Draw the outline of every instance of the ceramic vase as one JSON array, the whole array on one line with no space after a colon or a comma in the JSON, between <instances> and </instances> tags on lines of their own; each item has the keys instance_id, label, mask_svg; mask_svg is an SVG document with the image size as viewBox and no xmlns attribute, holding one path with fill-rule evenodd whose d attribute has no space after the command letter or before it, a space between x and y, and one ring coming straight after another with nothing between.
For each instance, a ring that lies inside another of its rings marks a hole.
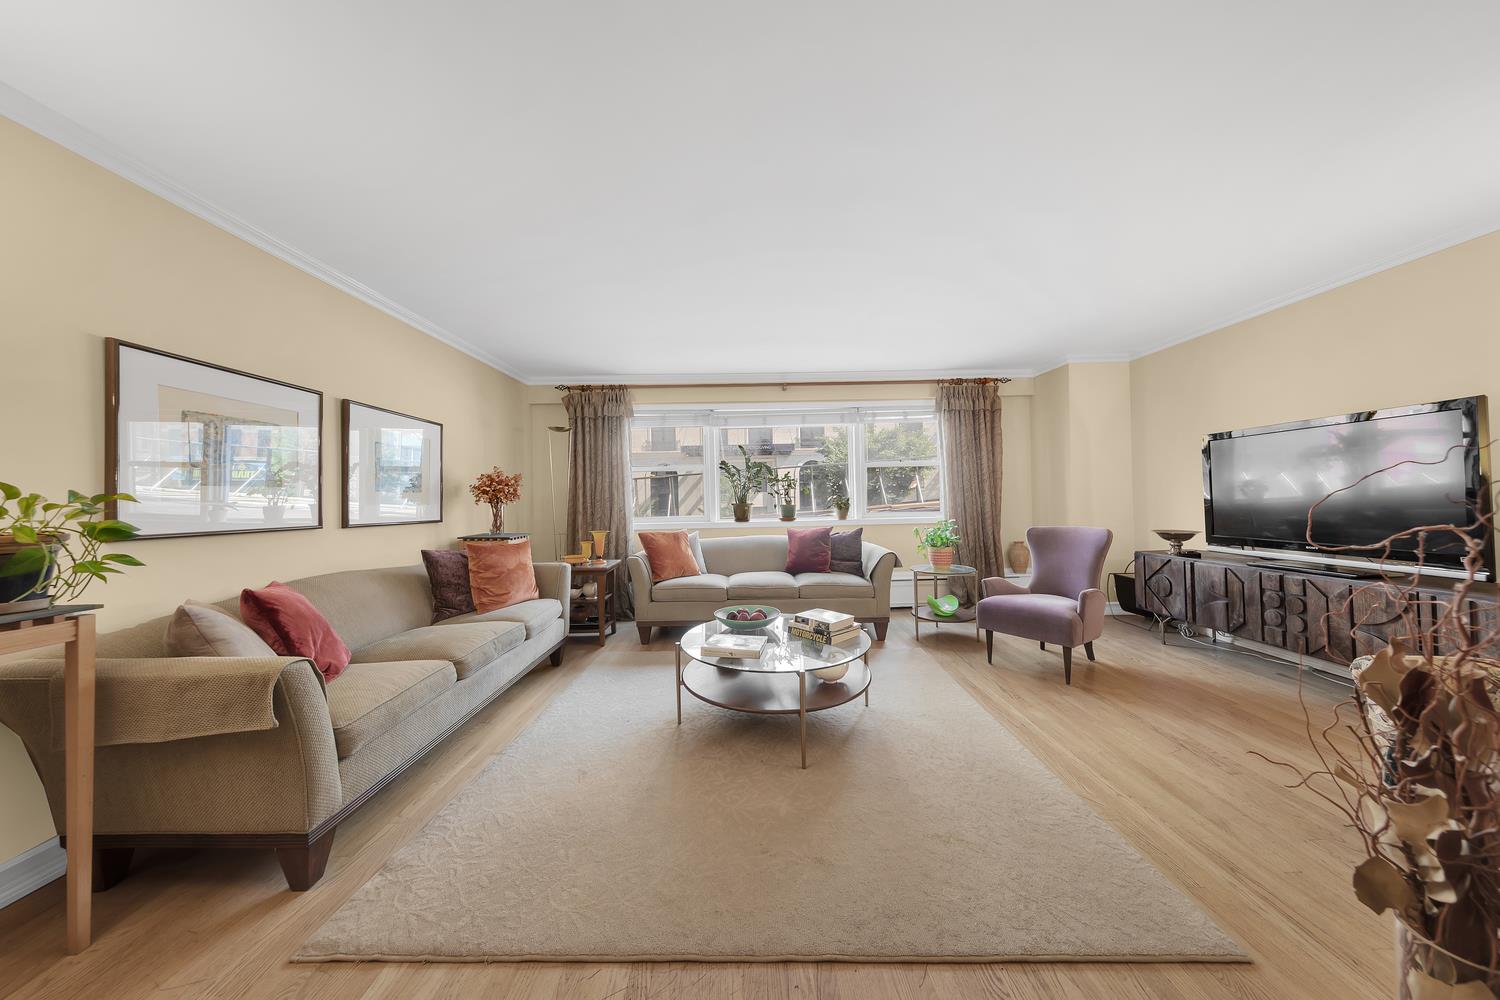
<instances>
[{"instance_id":1,"label":"ceramic vase","mask_svg":"<svg viewBox=\"0 0 1500 1000\"><path fill-rule=\"evenodd\" d=\"M1013 541L1006 550L1006 560L1011 571L1018 574L1024 574L1029 571L1031 558L1029 548L1024 541Z\"/></svg>"},{"instance_id":2,"label":"ceramic vase","mask_svg":"<svg viewBox=\"0 0 1500 1000\"><path fill-rule=\"evenodd\" d=\"M602 562L605 558L605 545L608 533L606 530L595 530L591 532L593 547L593 553L595 561Z\"/></svg>"}]
</instances>

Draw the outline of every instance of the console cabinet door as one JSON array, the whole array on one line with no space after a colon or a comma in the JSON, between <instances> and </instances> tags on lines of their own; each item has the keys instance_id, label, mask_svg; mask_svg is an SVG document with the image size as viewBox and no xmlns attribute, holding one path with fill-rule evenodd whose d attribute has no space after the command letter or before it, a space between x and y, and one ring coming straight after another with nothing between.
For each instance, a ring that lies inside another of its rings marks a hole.
<instances>
[{"instance_id":1,"label":"console cabinet door","mask_svg":"<svg viewBox=\"0 0 1500 1000\"><path fill-rule=\"evenodd\" d=\"M1154 553L1140 552L1138 556L1137 576L1142 607L1150 614L1179 621L1189 620L1188 577L1186 566L1187 560L1177 559Z\"/></svg>"},{"instance_id":2,"label":"console cabinet door","mask_svg":"<svg viewBox=\"0 0 1500 1000\"><path fill-rule=\"evenodd\" d=\"M1371 655L1385 648L1393 638L1408 636L1411 631L1403 616L1408 609L1408 603L1399 589L1387 583L1355 585L1350 602L1351 627L1353 634L1355 656ZM1422 616L1433 616L1434 610L1420 602L1409 609L1416 618L1415 625L1418 630L1423 630Z\"/></svg>"},{"instance_id":3,"label":"console cabinet door","mask_svg":"<svg viewBox=\"0 0 1500 1000\"><path fill-rule=\"evenodd\" d=\"M1223 563L1196 562L1191 562L1193 581L1191 592L1194 624L1239 637L1260 641L1262 630L1260 572L1252 567Z\"/></svg>"},{"instance_id":4,"label":"console cabinet door","mask_svg":"<svg viewBox=\"0 0 1500 1000\"><path fill-rule=\"evenodd\" d=\"M1349 632L1349 585L1335 579L1266 572L1259 573L1261 598L1262 641L1305 655L1346 663L1352 659L1354 644Z\"/></svg>"}]
</instances>

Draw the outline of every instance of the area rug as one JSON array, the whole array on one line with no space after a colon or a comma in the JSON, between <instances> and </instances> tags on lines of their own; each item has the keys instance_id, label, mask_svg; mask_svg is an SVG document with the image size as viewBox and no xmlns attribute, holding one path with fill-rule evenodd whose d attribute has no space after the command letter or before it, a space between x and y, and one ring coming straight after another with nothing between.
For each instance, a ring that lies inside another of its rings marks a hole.
<instances>
[{"instance_id":1,"label":"area rug","mask_svg":"<svg viewBox=\"0 0 1500 1000\"><path fill-rule=\"evenodd\" d=\"M796 718L747 716L717 709L684 694L684 723L676 725L671 655L648 651L603 654L306 942L294 960L481 961L826 961L1244 961L1238 946L921 650L876 651L869 707L858 701L809 718L809 769L800 770Z\"/></svg>"}]
</instances>

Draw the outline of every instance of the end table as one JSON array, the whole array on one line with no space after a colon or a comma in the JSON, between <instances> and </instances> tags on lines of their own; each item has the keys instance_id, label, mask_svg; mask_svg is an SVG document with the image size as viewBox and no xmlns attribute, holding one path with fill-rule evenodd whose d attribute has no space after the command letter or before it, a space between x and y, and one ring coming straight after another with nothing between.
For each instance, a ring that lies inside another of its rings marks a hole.
<instances>
[{"instance_id":1,"label":"end table","mask_svg":"<svg viewBox=\"0 0 1500 1000\"><path fill-rule=\"evenodd\" d=\"M920 622L926 621L938 626L964 622L975 622L976 641L980 636L976 607L959 607L952 616L938 616L926 603L921 593L923 579L930 581L933 597L938 597L938 581L957 576L973 576L973 596L976 602L981 595L979 571L975 567L958 564L953 564L945 568L936 568L929 564L919 564L912 567L913 579L913 610L915 636L920 642Z\"/></svg>"},{"instance_id":2,"label":"end table","mask_svg":"<svg viewBox=\"0 0 1500 1000\"><path fill-rule=\"evenodd\" d=\"M608 559L598 563L573 564L571 568L573 581L591 581L596 584L594 596L571 598L569 612L570 626L569 637L594 637L597 633L597 645L605 646L607 636L614 634L617 628L617 618L614 585L615 571L622 563L622 559ZM585 627L589 610L596 620L597 628L573 627L573 615L578 612L586 616L578 623Z\"/></svg>"}]
</instances>

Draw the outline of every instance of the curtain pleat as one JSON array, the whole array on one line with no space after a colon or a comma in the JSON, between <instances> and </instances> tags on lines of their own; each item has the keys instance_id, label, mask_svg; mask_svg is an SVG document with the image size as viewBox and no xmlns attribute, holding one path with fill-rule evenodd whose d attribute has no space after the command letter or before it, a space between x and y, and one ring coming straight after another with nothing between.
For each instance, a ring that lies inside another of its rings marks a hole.
<instances>
[{"instance_id":1,"label":"curtain pleat","mask_svg":"<svg viewBox=\"0 0 1500 1000\"><path fill-rule=\"evenodd\" d=\"M623 387L592 387L569 390L562 399L571 427L568 458L567 551L571 551L594 530L607 530L606 557L624 559L628 553L632 530L629 455L629 421L633 411L629 390ZM623 562L609 584L617 597L620 617L633 619L633 597Z\"/></svg>"},{"instance_id":2,"label":"curtain pleat","mask_svg":"<svg viewBox=\"0 0 1500 1000\"><path fill-rule=\"evenodd\" d=\"M1003 555L1001 534L1002 462L1001 398L994 382L978 380L939 384L936 399L943 447L945 505L948 517L956 521L962 541L956 546L956 560L979 569L979 579L1003 575ZM980 594L970 594L967 580L952 577L949 581L953 593L966 605L978 600Z\"/></svg>"}]
</instances>

